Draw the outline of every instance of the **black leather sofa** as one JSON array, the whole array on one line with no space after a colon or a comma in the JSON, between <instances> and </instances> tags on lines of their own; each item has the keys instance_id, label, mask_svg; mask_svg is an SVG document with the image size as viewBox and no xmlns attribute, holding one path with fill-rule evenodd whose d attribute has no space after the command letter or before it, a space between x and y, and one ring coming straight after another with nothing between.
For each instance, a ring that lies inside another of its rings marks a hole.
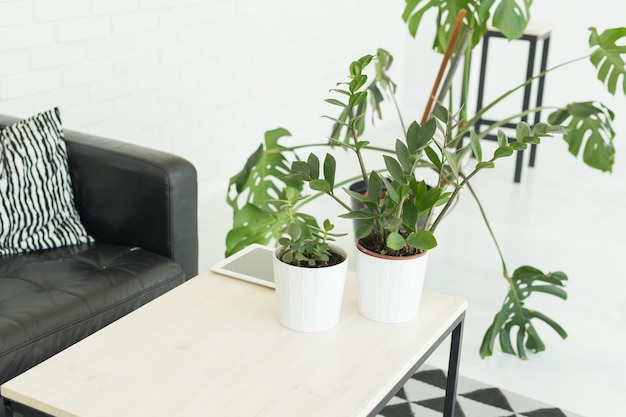
<instances>
[{"instance_id":1,"label":"black leather sofa","mask_svg":"<svg viewBox=\"0 0 626 417\"><path fill-rule=\"evenodd\" d=\"M95 243L0 257L0 384L23 372L196 275L198 266L197 207L197 175L194 166L182 158L166 153L113 140L65 130L69 166L76 203L82 222ZM15 118L0 115L0 129L19 120Z\"/></svg>"}]
</instances>

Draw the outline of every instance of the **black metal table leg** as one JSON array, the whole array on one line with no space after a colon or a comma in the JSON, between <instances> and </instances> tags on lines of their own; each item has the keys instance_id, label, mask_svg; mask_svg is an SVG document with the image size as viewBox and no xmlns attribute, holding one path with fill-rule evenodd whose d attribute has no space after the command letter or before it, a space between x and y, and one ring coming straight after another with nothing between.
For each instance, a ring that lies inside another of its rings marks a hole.
<instances>
[{"instance_id":1,"label":"black metal table leg","mask_svg":"<svg viewBox=\"0 0 626 417\"><path fill-rule=\"evenodd\" d=\"M10 401L5 398L2 398L3 402L2 407L3 405L4 411L4 417L13 417L13 409L12 409Z\"/></svg>"},{"instance_id":2,"label":"black metal table leg","mask_svg":"<svg viewBox=\"0 0 626 417\"><path fill-rule=\"evenodd\" d=\"M452 333L451 338L451 345L446 386L446 394L444 404L443 417L454 417L454 413L456 404L456 400L458 376L459 363L464 320L462 319Z\"/></svg>"}]
</instances>

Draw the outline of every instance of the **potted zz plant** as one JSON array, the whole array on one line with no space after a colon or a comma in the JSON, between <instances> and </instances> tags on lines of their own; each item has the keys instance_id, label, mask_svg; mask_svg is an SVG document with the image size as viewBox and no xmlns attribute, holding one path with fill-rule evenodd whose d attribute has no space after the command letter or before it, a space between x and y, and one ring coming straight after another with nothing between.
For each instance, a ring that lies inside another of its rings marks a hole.
<instances>
[{"instance_id":1,"label":"potted zz plant","mask_svg":"<svg viewBox=\"0 0 626 417\"><path fill-rule=\"evenodd\" d=\"M370 171L366 169L362 151L369 145L369 141L361 140L358 125L362 116L356 116L360 104L367 99L368 90L362 88L368 78L363 72L375 57L370 54L350 64L349 81L338 83L339 88L332 90L346 98L342 100L334 98L326 101L345 109L347 116L341 123L349 141L330 140L353 152L358 162L366 189L364 194L343 188L344 193L360 203L356 208L344 201L336 191L335 183L336 161L331 153L326 153L323 163L324 170L319 170L320 158L312 152L305 161L293 161L288 177L307 183L312 190L325 194L341 205L347 212L339 217L358 220L360 225L356 232L356 268L359 310L366 317L376 321L394 323L406 321L417 316L429 251L437 246L434 232L451 207L457 195L479 171L494 167L495 160L512 155L515 149L520 149L532 143L538 143L540 138L565 131L563 127L540 123L532 129L524 122L517 125L517 140L510 144L506 138L502 139L492 157L484 161L479 139L475 133L470 134L470 146L457 149L459 138L451 134L456 127L448 110L441 106L436 106L432 116L422 125L413 120L403 138L395 140L394 149L383 154L383 169ZM475 157L471 171L466 175L458 168L471 149ZM428 186L423 178L428 176L435 172L435 185Z\"/></svg>"},{"instance_id":2,"label":"potted zz plant","mask_svg":"<svg viewBox=\"0 0 626 417\"><path fill-rule=\"evenodd\" d=\"M346 252L329 242L341 234L332 233L334 226L327 218L320 229L314 217L296 211L295 204L301 198L297 189L286 187L285 192L285 199L271 201L281 213L283 235L278 241L279 247L275 250L273 260L279 322L291 330L303 332L317 332L329 329L335 326L339 319L348 264Z\"/></svg>"}]
</instances>

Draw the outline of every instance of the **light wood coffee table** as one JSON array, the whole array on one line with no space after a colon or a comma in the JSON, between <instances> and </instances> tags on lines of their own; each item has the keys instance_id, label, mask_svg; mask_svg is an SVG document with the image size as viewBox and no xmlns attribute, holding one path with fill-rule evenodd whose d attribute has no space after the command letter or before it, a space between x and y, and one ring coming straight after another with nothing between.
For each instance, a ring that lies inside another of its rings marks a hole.
<instances>
[{"instance_id":1,"label":"light wood coffee table","mask_svg":"<svg viewBox=\"0 0 626 417\"><path fill-rule=\"evenodd\" d=\"M341 318L338 326L325 332L309 334L290 331L278 324L274 290L208 272L189 281L3 385L1 389L7 411L39 416L119 417L162 416L278 417L305 416L331 417L375 416L445 338L451 334L452 343L445 414L451 416L454 408L459 352L466 301L437 293L425 292L417 319L401 324L380 324L367 319L358 314L355 277L351 273L347 281Z\"/></svg>"}]
</instances>

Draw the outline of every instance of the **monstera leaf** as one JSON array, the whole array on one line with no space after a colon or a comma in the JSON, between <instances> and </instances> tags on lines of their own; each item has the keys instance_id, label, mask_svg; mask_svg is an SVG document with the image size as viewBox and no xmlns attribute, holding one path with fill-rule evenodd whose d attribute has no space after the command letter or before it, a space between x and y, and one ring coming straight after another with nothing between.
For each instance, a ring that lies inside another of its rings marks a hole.
<instances>
[{"instance_id":1,"label":"monstera leaf","mask_svg":"<svg viewBox=\"0 0 626 417\"><path fill-rule=\"evenodd\" d=\"M493 18L493 25L497 28L509 39L516 39L521 37L530 19L530 8L532 4L532 0L502 0L497 6Z\"/></svg>"},{"instance_id":2,"label":"monstera leaf","mask_svg":"<svg viewBox=\"0 0 626 417\"><path fill-rule=\"evenodd\" d=\"M480 350L480 354L482 358L492 355L496 338L498 338L503 352L516 355L522 359L527 359L526 349L538 352L545 350L545 346L531 320L536 319L544 322L559 334L562 338L566 338L567 334L563 328L553 320L540 312L526 307L524 302L534 293L543 293L556 296L564 300L567 298L567 294L563 288L568 277L562 272L557 272L545 274L538 269L528 266L523 266L516 270L510 280L510 288L505 299L501 310L496 314L493 322L485 334ZM511 339L516 330L515 347Z\"/></svg>"},{"instance_id":3,"label":"monstera leaf","mask_svg":"<svg viewBox=\"0 0 626 417\"><path fill-rule=\"evenodd\" d=\"M485 0L481 1L475 0L444 0L440 1L422 0L406 0L406 5L403 14L403 20L407 23L410 34L415 37L424 14L431 9L437 9L437 29L433 45L433 49L443 54L449 41L452 30L460 10L465 10L467 14L465 18L466 25L474 30L472 37L471 47L477 45L488 30L487 24L493 7L495 6L493 24L509 39L515 39L521 36L528 23L532 0Z\"/></svg>"},{"instance_id":4,"label":"monstera leaf","mask_svg":"<svg viewBox=\"0 0 626 417\"><path fill-rule=\"evenodd\" d=\"M618 40L626 41L626 29L624 27L606 30L599 35L595 27L590 27L590 33L589 43L591 47L597 47L590 56L590 60L596 68L598 72L598 79L606 85L609 92L614 96L617 89L618 82L620 77L622 81L622 90L626 96L626 68L624 60L621 55L626 55L626 45L618 46L617 43Z\"/></svg>"},{"instance_id":5,"label":"monstera leaf","mask_svg":"<svg viewBox=\"0 0 626 417\"><path fill-rule=\"evenodd\" d=\"M233 227L229 232L226 239L226 257L253 243L267 244L273 238L277 237L280 232L280 211L270 200L280 200L285 198L285 188L289 186L299 192L303 189L303 182L297 179L287 178L290 170L290 159L298 158L291 149L283 147L278 143L281 138L292 135L285 129L279 128L265 133L265 140L248 159L243 169L230 179L227 197L227 202L233 211Z\"/></svg>"},{"instance_id":6,"label":"monstera leaf","mask_svg":"<svg viewBox=\"0 0 626 417\"><path fill-rule=\"evenodd\" d=\"M583 161L588 165L602 171L611 171L614 161L615 150L613 144L615 133L611 125L614 115L612 111L601 103L588 102L572 103L550 114L548 120L552 125L566 125L570 130L563 137L569 146L569 152L578 157L584 142Z\"/></svg>"}]
</instances>

